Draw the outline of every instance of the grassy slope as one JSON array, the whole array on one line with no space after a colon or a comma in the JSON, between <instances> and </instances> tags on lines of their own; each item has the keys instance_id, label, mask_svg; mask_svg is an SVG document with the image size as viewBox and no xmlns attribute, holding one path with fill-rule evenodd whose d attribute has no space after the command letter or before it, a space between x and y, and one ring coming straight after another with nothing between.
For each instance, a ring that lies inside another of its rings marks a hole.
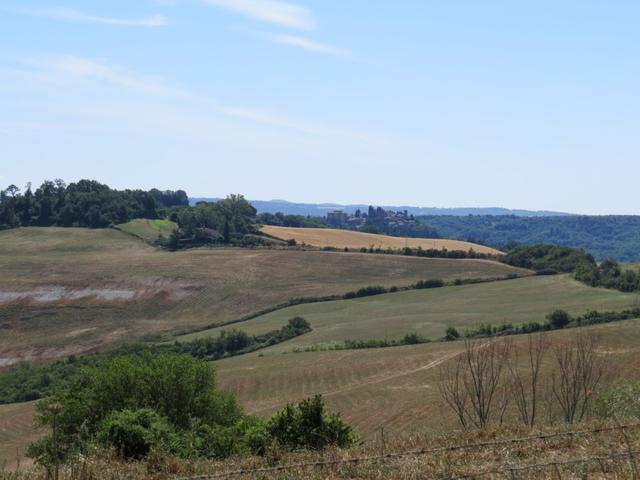
<instances>
[{"instance_id":1,"label":"grassy slope","mask_svg":"<svg viewBox=\"0 0 640 480\"><path fill-rule=\"evenodd\" d=\"M9 468L15 468L18 458L22 466L27 465L31 463L29 459L25 459L25 449L27 445L39 437L39 433L33 427L33 416L35 404L33 401L29 403L7 405L0 405L0 467L4 464Z\"/></svg>"},{"instance_id":2,"label":"grassy slope","mask_svg":"<svg viewBox=\"0 0 640 480\"><path fill-rule=\"evenodd\" d=\"M51 228L27 228L0 232L0 291L17 291L48 287L129 289L139 294L136 302L110 302L88 299L65 303L33 303L19 302L0 304L0 324L4 330L0 342L0 359L49 358L100 348L110 343L133 340L149 333L168 332L232 320L287 300L292 297L337 294L372 284L405 285L423 278L442 278L499 276L519 271L498 263L478 261L426 259L397 256L286 250L217 248L191 250L171 253L155 249L126 234L112 229L101 230Z\"/></svg>"},{"instance_id":3,"label":"grassy slope","mask_svg":"<svg viewBox=\"0 0 640 480\"><path fill-rule=\"evenodd\" d=\"M150 243L154 242L161 236L168 238L177 227L177 224L168 220L157 219L153 220L147 219L135 219L131 221L123 224L116 225L116 228L122 231L138 237Z\"/></svg>"},{"instance_id":4,"label":"grassy slope","mask_svg":"<svg viewBox=\"0 0 640 480\"><path fill-rule=\"evenodd\" d=\"M623 293L611 290L590 288L566 276L537 276L507 281L423 290L416 290L356 299L295 306L267 314L237 325L241 329L252 334L261 334L278 328L293 316L302 316L310 322L313 328L313 332L271 348L277 351L291 351L294 346L302 346L341 341L348 339L400 339L407 333L416 332L427 338L436 339L443 336L448 325L462 330L484 323L500 324L506 322L518 324L534 321L543 322L546 315L555 308L562 308L573 314L581 314L593 309L602 310L618 310L638 306L640 299L638 294ZM219 333L217 328L183 337L185 339Z\"/></svg>"},{"instance_id":5,"label":"grassy slope","mask_svg":"<svg viewBox=\"0 0 640 480\"><path fill-rule=\"evenodd\" d=\"M494 249L480 245L462 241L441 239L403 238L338 229L281 227L275 226L262 226L261 231L271 236L285 240L294 239L298 242L317 247L355 248L374 247L400 249L405 247L429 249L442 249L467 251L472 248L477 252L482 253L496 254L501 253Z\"/></svg>"},{"instance_id":6,"label":"grassy slope","mask_svg":"<svg viewBox=\"0 0 640 480\"><path fill-rule=\"evenodd\" d=\"M461 341L380 349L279 354L265 352L260 358L257 353L218 361L218 376L222 387L237 393L249 412L266 415L286 404L316 393L324 394L331 409L342 412L344 418L366 437L371 438L382 426L389 434L404 435L433 431L445 431L457 427L455 419L443 404L438 389L438 366L452 360L462 349ZM637 378L637 369L640 362L640 320L631 320L581 329L592 331L599 335L602 347L600 352L609 357L614 366L614 375L607 375L605 382L616 378ZM574 328L550 333L555 342L566 341L577 332ZM509 337L520 349L524 349L525 336ZM549 381L549 375L543 373L543 381Z\"/></svg>"}]
</instances>

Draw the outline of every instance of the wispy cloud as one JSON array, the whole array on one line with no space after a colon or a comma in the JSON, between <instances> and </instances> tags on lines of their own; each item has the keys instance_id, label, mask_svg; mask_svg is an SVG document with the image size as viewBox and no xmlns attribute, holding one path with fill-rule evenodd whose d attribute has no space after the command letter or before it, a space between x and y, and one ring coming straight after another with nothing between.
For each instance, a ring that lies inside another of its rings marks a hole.
<instances>
[{"instance_id":1,"label":"wispy cloud","mask_svg":"<svg viewBox=\"0 0 640 480\"><path fill-rule=\"evenodd\" d=\"M155 109L160 109L164 105L173 112L175 107L196 112L198 117L203 114L212 118L232 118L242 120L257 127L270 127L274 130L292 133L302 134L306 137L329 138L357 138L353 133L333 128L329 128L312 121L293 117L277 112L255 108L239 107L220 102L213 98L175 86L161 78L142 74L103 61L74 56L54 56L24 61L31 68L23 69L0 69L0 91L8 89L8 83L14 83L14 95L27 95L28 91L23 91L23 85L36 91L41 95L50 95L57 98L65 98L72 104L74 98L92 98L90 103L80 102L85 110L90 112L89 104L94 105L97 112L104 107L105 102L112 105L118 102L128 102L132 104L153 104ZM5 122L0 121L0 129L52 129L54 125L42 123L36 124L15 121ZM191 125L196 121L186 121ZM142 114L146 118L150 118L147 114Z\"/></svg>"},{"instance_id":2,"label":"wispy cloud","mask_svg":"<svg viewBox=\"0 0 640 480\"><path fill-rule=\"evenodd\" d=\"M192 95L187 91L171 85L157 77L138 74L122 67L112 65L103 61L74 56L55 56L29 62L41 70L41 78L53 81L62 77L65 81L70 79L81 80L88 80L123 88L128 90L155 96L179 98L187 98Z\"/></svg>"},{"instance_id":3,"label":"wispy cloud","mask_svg":"<svg viewBox=\"0 0 640 480\"><path fill-rule=\"evenodd\" d=\"M206 4L229 10L254 19L290 28L309 31L315 29L315 21L311 12L306 8L293 4L278 0L200 0Z\"/></svg>"},{"instance_id":4,"label":"wispy cloud","mask_svg":"<svg viewBox=\"0 0 640 480\"><path fill-rule=\"evenodd\" d=\"M153 27L162 27L168 25L166 17L159 15L153 15L148 17L137 19L131 19L106 17L87 14L73 9L61 7L40 9L36 8L12 7L0 7L2 10L11 12L17 14L54 20L77 23L85 23L111 25L126 26Z\"/></svg>"},{"instance_id":5,"label":"wispy cloud","mask_svg":"<svg viewBox=\"0 0 640 480\"><path fill-rule=\"evenodd\" d=\"M309 51L317 53L327 54L345 57L349 55L348 51L323 43L319 42L303 37L295 35L266 33L263 36L273 42L296 47Z\"/></svg>"},{"instance_id":6,"label":"wispy cloud","mask_svg":"<svg viewBox=\"0 0 640 480\"><path fill-rule=\"evenodd\" d=\"M330 136L339 135L339 132L298 119L294 119L269 111L245 108L231 107L221 107L221 111L226 114L231 116L248 120L273 127L277 127L316 136Z\"/></svg>"}]
</instances>

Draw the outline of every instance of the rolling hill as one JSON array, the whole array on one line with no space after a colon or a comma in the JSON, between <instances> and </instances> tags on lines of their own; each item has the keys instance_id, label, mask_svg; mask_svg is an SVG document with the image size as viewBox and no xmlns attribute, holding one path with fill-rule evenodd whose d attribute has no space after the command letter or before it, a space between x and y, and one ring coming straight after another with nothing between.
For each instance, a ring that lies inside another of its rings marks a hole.
<instances>
[{"instance_id":1,"label":"rolling hill","mask_svg":"<svg viewBox=\"0 0 640 480\"><path fill-rule=\"evenodd\" d=\"M21 359L43 360L104 348L109 345L157 334L165 334L231 321L287 301L293 297L341 294L367 285L399 286L411 284L421 279L440 278L444 279L505 276L511 273L528 273L499 263L475 260L446 260L370 254L274 249L205 248L170 253L153 248L132 236L113 229L21 228L0 232L0 323L3 333L0 342L0 368L16 363Z\"/></svg>"},{"instance_id":2,"label":"rolling hill","mask_svg":"<svg viewBox=\"0 0 640 480\"><path fill-rule=\"evenodd\" d=\"M311 323L313 331L272 348L268 351L289 352L295 347L302 348L315 345L329 344L346 340L401 339L405 334L412 333L434 340L442 338L447 327L451 326L463 331L484 324L543 322L546 315L555 309L561 308L575 315L583 314L590 310L623 310L640 305L640 298L638 294L588 287L566 275L558 276L537 276L504 281L430 289L414 290L354 299L293 306L263 315L233 326L251 334L262 334L275 330L295 316L301 316ZM219 333L222 327L177 338L183 340Z\"/></svg>"},{"instance_id":3,"label":"rolling hill","mask_svg":"<svg viewBox=\"0 0 640 480\"><path fill-rule=\"evenodd\" d=\"M341 249L345 248L356 249L372 247L386 249L401 249L405 247L428 249L440 249L468 251L472 249L476 252L497 255L501 251L480 245L457 240L435 239L407 238L366 233L348 230L317 228L297 228L266 225L260 228L263 233L284 240L294 239L298 243L318 247L332 247Z\"/></svg>"}]
</instances>

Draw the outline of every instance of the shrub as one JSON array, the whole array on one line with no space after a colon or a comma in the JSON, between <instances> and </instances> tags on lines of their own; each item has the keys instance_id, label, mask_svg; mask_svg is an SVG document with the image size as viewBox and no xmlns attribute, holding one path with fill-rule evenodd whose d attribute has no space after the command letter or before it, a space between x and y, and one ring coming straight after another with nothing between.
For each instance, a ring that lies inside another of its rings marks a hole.
<instances>
[{"instance_id":1,"label":"shrub","mask_svg":"<svg viewBox=\"0 0 640 480\"><path fill-rule=\"evenodd\" d=\"M67 384L56 391L52 400L39 402L36 420L43 425L53 425L55 419L57 426L57 441L67 450L84 450L106 427L103 422L111 417L113 428L127 416L112 417L116 411L150 409L166 419L169 425L178 431L190 429L194 421L207 425L232 426L242 418L242 412L233 395L216 389L212 365L185 355L165 354L147 354L133 355L111 359L94 367L85 367ZM46 450L52 443L52 437L47 437L32 451L34 455ZM61 411L54 417L49 407L51 401L61 404ZM141 413L129 413L141 422L143 418Z\"/></svg>"},{"instance_id":2,"label":"shrub","mask_svg":"<svg viewBox=\"0 0 640 480\"><path fill-rule=\"evenodd\" d=\"M423 339L416 333L410 333L405 335L402 341L403 345L413 345L423 343L425 343Z\"/></svg>"},{"instance_id":3,"label":"shrub","mask_svg":"<svg viewBox=\"0 0 640 480\"><path fill-rule=\"evenodd\" d=\"M291 450L302 449L320 450L328 446L348 447L356 441L356 436L350 427L344 423L337 414L326 414L324 402L320 394L302 401L296 406L290 404L275 414L269 421L267 425L267 432L277 443Z\"/></svg>"},{"instance_id":4,"label":"shrub","mask_svg":"<svg viewBox=\"0 0 640 480\"><path fill-rule=\"evenodd\" d=\"M416 283L415 286L416 290L417 289L440 288L444 286L444 281L443 281L439 279L434 279L430 280L421 280Z\"/></svg>"},{"instance_id":5,"label":"shrub","mask_svg":"<svg viewBox=\"0 0 640 480\"><path fill-rule=\"evenodd\" d=\"M459 339L460 335L458 331L455 327L448 327L446 330L445 336L445 340L449 341L453 341Z\"/></svg>"},{"instance_id":6,"label":"shrub","mask_svg":"<svg viewBox=\"0 0 640 480\"><path fill-rule=\"evenodd\" d=\"M571 319L569 315L565 310L558 309L547 315L547 319L552 329L561 329L565 327L569 324Z\"/></svg>"},{"instance_id":7,"label":"shrub","mask_svg":"<svg viewBox=\"0 0 640 480\"><path fill-rule=\"evenodd\" d=\"M136 410L125 410L111 413L102 423L98 436L101 443L114 448L116 452L126 459L140 459L148 455L152 447L158 447L166 443L172 429L165 418L160 416L153 410L147 408Z\"/></svg>"},{"instance_id":8,"label":"shrub","mask_svg":"<svg viewBox=\"0 0 640 480\"><path fill-rule=\"evenodd\" d=\"M382 294L387 293L387 288L380 286L370 286L364 287L356 291L347 292L343 297L345 299L350 299L378 295Z\"/></svg>"}]
</instances>

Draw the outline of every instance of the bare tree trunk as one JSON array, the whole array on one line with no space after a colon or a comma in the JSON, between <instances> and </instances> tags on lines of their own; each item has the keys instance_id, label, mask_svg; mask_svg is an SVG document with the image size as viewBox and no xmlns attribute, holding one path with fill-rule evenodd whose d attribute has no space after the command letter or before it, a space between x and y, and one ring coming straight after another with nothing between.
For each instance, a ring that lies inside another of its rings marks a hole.
<instances>
[{"instance_id":1,"label":"bare tree trunk","mask_svg":"<svg viewBox=\"0 0 640 480\"><path fill-rule=\"evenodd\" d=\"M466 374L463 370L461 362L456 360L453 365L445 364L440 370L440 374L439 389L442 397L455 413L462 427L467 430L466 412L469 399L469 395L464 386L464 382L461 377Z\"/></svg>"},{"instance_id":2,"label":"bare tree trunk","mask_svg":"<svg viewBox=\"0 0 640 480\"><path fill-rule=\"evenodd\" d=\"M522 422L526 425L531 426L535 424L537 414L539 398L539 379L540 371L544 357L549 347L549 341L545 334L541 333L536 335L530 334L528 337L527 360L525 366L527 370L527 377L525 377L520 367L517 352L514 352L508 365L512 380L510 390Z\"/></svg>"},{"instance_id":3,"label":"bare tree trunk","mask_svg":"<svg viewBox=\"0 0 640 480\"><path fill-rule=\"evenodd\" d=\"M483 427L488 424L496 413L496 411L501 421L505 412L508 399L508 395L503 395L502 399L496 397L500 392L503 369L511 349L510 344L505 341L500 343L496 341L481 343L466 338L464 345L465 349L452 365L442 366L440 373L440 392L446 402L454 411L464 429L471 424L477 427Z\"/></svg>"},{"instance_id":4,"label":"bare tree trunk","mask_svg":"<svg viewBox=\"0 0 640 480\"><path fill-rule=\"evenodd\" d=\"M583 420L587 412L591 400L601 380L607 366L607 360L596 352L597 342L596 337L591 334L584 334L578 333L571 345L560 345L554 349L557 371L552 374L552 392L563 414L565 422L571 424Z\"/></svg>"}]
</instances>

